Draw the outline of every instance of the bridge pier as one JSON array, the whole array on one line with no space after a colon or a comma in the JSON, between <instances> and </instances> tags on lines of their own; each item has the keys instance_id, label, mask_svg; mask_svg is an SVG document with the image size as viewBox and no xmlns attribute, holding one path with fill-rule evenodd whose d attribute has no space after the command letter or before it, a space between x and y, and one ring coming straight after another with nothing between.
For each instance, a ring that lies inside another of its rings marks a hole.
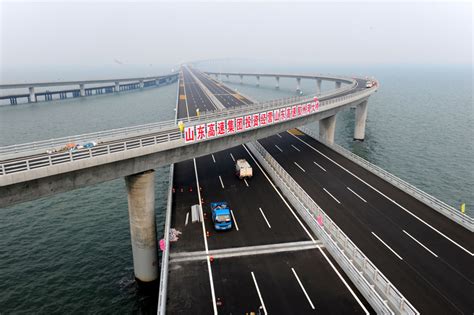
<instances>
[{"instance_id":1,"label":"bridge pier","mask_svg":"<svg viewBox=\"0 0 474 315\"><path fill-rule=\"evenodd\" d=\"M275 77L276 81L276 85L275 88L278 89L279 89L279 82L280 78L277 76Z\"/></svg>"},{"instance_id":2,"label":"bridge pier","mask_svg":"<svg viewBox=\"0 0 474 315\"><path fill-rule=\"evenodd\" d=\"M230 75L226 74L226 80L229 81L229 76Z\"/></svg>"},{"instance_id":3,"label":"bridge pier","mask_svg":"<svg viewBox=\"0 0 474 315\"><path fill-rule=\"evenodd\" d=\"M316 82L317 83L316 86L316 94L320 95L321 93L321 89L322 81L321 79L317 79Z\"/></svg>"},{"instance_id":4,"label":"bridge pier","mask_svg":"<svg viewBox=\"0 0 474 315\"><path fill-rule=\"evenodd\" d=\"M319 121L319 138L324 141L330 144L334 144L334 139L336 120L336 115L332 115Z\"/></svg>"},{"instance_id":5,"label":"bridge pier","mask_svg":"<svg viewBox=\"0 0 474 315\"><path fill-rule=\"evenodd\" d=\"M119 92L120 90L120 84L117 80L117 82L115 82L115 92Z\"/></svg>"},{"instance_id":6,"label":"bridge pier","mask_svg":"<svg viewBox=\"0 0 474 315\"><path fill-rule=\"evenodd\" d=\"M240 75L240 84L243 84L243 75Z\"/></svg>"},{"instance_id":7,"label":"bridge pier","mask_svg":"<svg viewBox=\"0 0 474 315\"><path fill-rule=\"evenodd\" d=\"M340 81L336 81L335 84L335 88L338 89L341 87L341 82Z\"/></svg>"},{"instance_id":8,"label":"bridge pier","mask_svg":"<svg viewBox=\"0 0 474 315\"><path fill-rule=\"evenodd\" d=\"M256 86L259 87L260 85L260 76L256 76L257 80Z\"/></svg>"},{"instance_id":9,"label":"bridge pier","mask_svg":"<svg viewBox=\"0 0 474 315\"><path fill-rule=\"evenodd\" d=\"M356 106L355 115L355 123L354 136L354 140L363 141L364 141L365 135L366 117L367 119L368 105L367 100Z\"/></svg>"},{"instance_id":10,"label":"bridge pier","mask_svg":"<svg viewBox=\"0 0 474 315\"><path fill-rule=\"evenodd\" d=\"M29 102L32 103L36 102L37 100L36 101L36 96L35 92L34 87L29 87Z\"/></svg>"},{"instance_id":11,"label":"bridge pier","mask_svg":"<svg viewBox=\"0 0 474 315\"><path fill-rule=\"evenodd\" d=\"M145 81L141 80L140 79L139 84L140 89L143 89L144 87L144 82Z\"/></svg>"},{"instance_id":12,"label":"bridge pier","mask_svg":"<svg viewBox=\"0 0 474 315\"><path fill-rule=\"evenodd\" d=\"M156 233L155 214L155 193L154 189L155 177L155 173L153 169L142 173L126 176L125 179L127 190L131 239L133 258L134 271L135 277L139 283L150 283L158 279L158 272L157 243Z\"/></svg>"},{"instance_id":13,"label":"bridge pier","mask_svg":"<svg viewBox=\"0 0 474 315\"><path fill-rule=\"evenodd\" d=\"M296 78L297 84L296 88L296 92L300 92L301 90L300 86L301 84L301 78Z\"/></svg>"},{"instance_id":14,"label":"bridge pier","mask_svg":"<svg viewBox=\"0 0 474 315\"><path fill-rule=\"evenodd\" d=\"M80 89L80 96L83 97L85 96L85 88L84 84L81 84L79 85Z\"/></svg>"}]
</instances>

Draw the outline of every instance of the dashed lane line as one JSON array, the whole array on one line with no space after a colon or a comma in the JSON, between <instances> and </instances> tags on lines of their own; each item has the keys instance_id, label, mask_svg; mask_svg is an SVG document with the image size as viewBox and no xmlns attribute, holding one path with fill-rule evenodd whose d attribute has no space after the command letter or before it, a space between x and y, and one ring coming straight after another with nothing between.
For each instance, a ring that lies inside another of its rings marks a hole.
<instances>
[{"instance_id":1,"label":"dashed lane line","mask_svg":"<svg viewBox=\"0 0 474 315\"><path fill-rule=\"evenodd\" d=\"M331 197L339 204L341 204L341 202L337 199L327 190L325 189L327 188L323 188L324 191Z\"/></svg>"}]
</instances>

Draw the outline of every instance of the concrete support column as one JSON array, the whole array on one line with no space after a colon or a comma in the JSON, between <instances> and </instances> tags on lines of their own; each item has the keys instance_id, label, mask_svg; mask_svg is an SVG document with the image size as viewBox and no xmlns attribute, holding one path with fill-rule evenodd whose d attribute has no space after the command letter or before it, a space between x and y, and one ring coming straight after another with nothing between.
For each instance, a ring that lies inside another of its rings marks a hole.
<instances>
[{"instance_id":1,"label":"concrete support column","mask_svg":"<svg viewBox=\"0 0 474 315\"><path fill-rule=\"evenodd\" d=\"M157 79L153 80L155 81L155 86L158 86L159 84L159 80Z\"/></svg>"},{"instance_id":2,"label":"concrete support column","mask_svg":"<svg viewBox=\"0 0 474 315\"><path fill-rule=\"evenodd\" d=\"M140 89L144 88L144 82L145 81L141 80L140 79L139 84Z\"/></svg>"},{"instance_id":3,"label":"concrete support column","mask_svg":"<svg viewBox=\"0 0 474 315\"><path fill-rule=\"evenodd\" d=\"M275 76L276 82L276 87L275 85L276 89L279 89L279 82L280 78L277 76L276 78Z\"/></svg>"},{"instance_id":4,"label":"concrete support column","mask_svg":"<svg viewBox=\"0 0 474 315\"><path fill-rule=\"evenodd\" d=\"M229 75L227 73L226 76L227 81L229 81Z\"/></svg>"},{"instance_id":5,"label":"concrete support column","mask_svg":"<svg viewBox=\"0 0 474 315\"><path fill-rule=\"evenodd\" d=\"M120 90L120 84L117 80L117 82L115 82L115 92L119 92Z\"/></svg>"},{"instance_id":6,"label":"concrete support column","mask_svg":"<svg viewBox=\"0 0 474 315\"><path fill-rule=\"evenodd\" d=\"M260 85L260 76L256 76L257 80L256 86L259 87Z\"/></svg>"},{"instance_id":7,"label":"concrete support column","mask_svg":"<svg viewBox=\"0 0 474 315\"><path fill-rule=\"evenodd\" d=\"M240 84L243 84L243 75L240 75Z\"/></svg>"},{"instance_id":8,"label":"concrete support column","mask_svg":"<svg viewBox=\"0 0 474 315\"><path fill-rule=\"evenodd\" d=\"M336 115L335 115L328 117L319 121L319 138L323 140L330 144L334 144L334 139L336 120Z\"/></svg>"},{"instance_id":9,"label":"concrete support column","mask_svg":"<svg viewBox=\"0 0 474 315\"><path fill-rule=\"evenodd\" d=\"M341 87L341 82L340 81L336 81L335 84L335 88L338 89Z\"/></svg>"},{"instance_id":10,"label":"concrete support column","mask_svg":"<svg viewBox=\"0 0 474 315\"><path fill-rule=\"evenodd\" d=\"M125 179L127 189L130 227L134 269L134 273L137 280L144 283L149 283L158 279L158 269L157 246L155 215L155 196L154 192L155 174L154 170L150 170L142 173L126 176Z\"/></svg>"},{"instance_id":11,"label":"concrete support column","mask_svg":"<svg viewBox=\"0 0 474 315\"><path fill-rule=\"evenodd\" d=\"M321 79L317 79L316 84L317 82L316 89L316 94L320 95L321 93L321 89L322 81Z\"/></svg>"},{"instance_id":12,"label":"concrete support column","mask_svg":"<svg viewBox=\"0 0 474 315\"><path fill-rule=\"evenodd\" d=\"M301 78L296 78L297 83L296 90L297 92L301 91L300 84L301 86Z\"/></svg>"},{"instance_id":13,"label":"concrete support column","mask_svg":"<svg viewBox=\"0 0 474 315\"><path fill-rule=\"evenodd\" d=\"M29 87L29 102L33 102L33 103L37 101L36 98L34 87Z\"/></svg>"},{"instance_id":14,"label":"concrete support column","mask_svg":"<svg viewBox=\"0 0 474 315\"><path fill-rule=\"evenodd\" d=\"M368 105L367 101L364 101L356 106L355 115L355 121L354 140L356 140L363 141L365 137L365 131L366 121L368 110Z\"/></svg>"},{"instance_id":15,"label":"concrete support column","mask_svg":"<svg viewBox=\"0 0 474 315\"><path fill-rule=\"evenodd\" d=\"M84 84L81 84L79 85L80 89L80 95L81 97L85 96L85 88Z\"/></svg>"}]
</instances>

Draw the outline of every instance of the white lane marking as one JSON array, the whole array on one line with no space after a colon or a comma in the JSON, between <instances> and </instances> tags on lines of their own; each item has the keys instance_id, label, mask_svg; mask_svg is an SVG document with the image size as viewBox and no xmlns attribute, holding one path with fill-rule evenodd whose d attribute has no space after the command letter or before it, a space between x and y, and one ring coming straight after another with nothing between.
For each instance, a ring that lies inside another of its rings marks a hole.
<instances>
[{"instance_id":1,"label":"white lane marking","mask_svg":"<svg viewBox=\"0 0 474 315\"><path fill-rule=\"evenodd\" d=\"M321 249L323 248L319 248L319 250L322 254L326 260L341 280L352 295L354 298L365 312L367 315L371 314L370 313L349 285L336 268L332 262L327 256L326 253Z\"/></svg>"},{"instance_id":2,"label":"white lane marking","mask_svg":"<svg viewBox=\"0 0 474 315\"><path fill-rule=\"evenodd\" d=\"M216 162L215 158L213 154L211 154L212 158L214 163L216 163Z\"/></svg>"},{"instance_id":3,"label":"white lane marking","mask_svg":"<svg viewBox=\"0 0 474 315\"><path fill-rule=\"evenodd\" d=\"M244 177L244 181L247 187L249 187L249 185L245 178Z\"/></svg>"},{"instance_id":4,"label":"white lane marking","mask_svg":"<svg viewBox=\"0 0 474 315\"><path fill-rule=\"evenodd\" d=\"M325 168L324 168L316 162L314 161L312 162L325 172L327 172Z\"/></svg>"},{"instance_id":5,"label":"white lane marking","mask_svg":"<svg viewBox=\"0 0 474 315\"><path fill-rule=\"evenodd\" d=\"M274 146L281 152L283 152L283 150L277 145Z\"/></svg>"},{"instance_id":6,"label":"white lane marking","mask_svg":"<svg viewBox=\"0 0 474 315\"><path fill-rule=\"evenodd\" d=\"M222 188L224 189L225 188L221 177L219 174L219 178Z\"/></svg>"},{"instance_id":7,"label":"white lane marking","mask_svg":"<svg viewBox=\"0 0 474 315\"><path fill-rule=\"evenodd\" d=\"M236 220L234 216L234 214L232 210L229 211L231 211L231 215L237 231L239 231L238 225Z\"/></svg>"},{"instance_id":8,"label":"white lane marking","mask_svg":"<svg viewBox=\"0 0 474 315\"><path fill-rule=\"evenodd\" d=\"M359 177L348 170L341 165L330 158L309 144L303 140L293 135L295 138L304 143L309 147L347 172L360 181L381 195L396 205L433 230L470 255L474 257L474 254L444 234L422 219L399 204L389 197L384 194L380 191L363 180Z\"/></svg>"},{"instance_id":9,"label":"white lane marking","mask_svg":"<svg viewBox=\"0 0 474 315\"><path fill-rule=\"evenodd\" d=\"M360 199L364 202L366 203L368 202L364 199L350 188L351 187L345 187Z\"/></svg>"},{"instance_id":10,"label":"white lane marking","mask_svg":"<svg viewBox=\"0 0 474 315\"><path fill-rule=\"evenodd\" d=\"M341 204L341 202L332 195L329 191L324 188L322 189L330 196L339 204Z\"/></svg>"},{"instance_id":11,"label":"white lane marking","mask_svg":"<svg viewBox=\"0 0 474 315\"><path fill-rule=\"evenodd\" d=\"M250 152L246 146L242 145L252 159L269 182L273 188L293 215L298 222L306 233L313 243L316 243L316 241L305 226L300 219L293 210L292 208L278 190L274 184L266 173L261 166Z\"/></svg>"},{"instance_id":12,"label":"white lane marking","mask_svg":"<svg viewBox=\"0 0 474 315\"><path fill-rule=\"evenodd\" d=\"M202 225L202 229L205 247L205 249L207 257L207 264L210 283L211 290L211 294L213 306L214 315L218 315L216 302L215 291L213 281L212 268L211 270L210 258L208 254L209 253L206 235L206 231L204 222L204 218L203 214L202 205L198 175L196 159L193 159L196 179L197 188L198 196L198 203L200 206L200 213Z\"/></svg>"},{"instance_id":13,"label":"white lane marking","mask_svg":"<svg viewBox=\"0 0 474 315\"><path fill-rule=\"evenodd\" d=\"M189 212L187 212L185 222L185 226L187 226L189 217Z\"/></svg>"},{"instance_id":14,"label":"white lane marking","mask_svg":"<svg viewBox=\"0 0 474 315\"><path fill-rule=\"evenodd\" d=\"M235 159L233 155L232 154L231 152L230 155L230 156L235 163Z\"/></svg>"},{"instance_id":15,"label":"white lane marking","mask_svg":"<svg viewBox=\"0 0 474 315\"><path fill-rule=\"evenodd\" d=\"M299 163L294 162L294 164L304 172L306 171L298 164Z\"/></svg>"},{"instance_id":16,"label":"white lane marking","mask_svg":"<svg viewBox=\"0 0 474 315\"><path fill-rule=\"evenodd\" d=\"M434 256L437 258L438 258L438 255L433 252L420 242L407 232L404 230L402 230L403 232L416 242L425 249L429 252Z\"/></svg>"},{"instance_id":17,"label":"white lane marking","mask_svg":"<svg viewBox=\"0 0 474 315\"><path fill-rule=\"evenodd\" d=\"M266 217L262 209L262 208L259 207L259 209L268 226L270 228L271 228L271 224L270 226L269 222Z\"/></svg>"},{"instance_id":18,"label":"white lane marking","mask_svg":"<svg viewBox=\"0 0 474 315\"><path fill-rule=\"evenodd\" d=\"M280 138L282 138L282 137L279 133L275 134Z\"/></svg>"},{"instance_id":19,"label":"white lane marking","mask_svg":"<svg viewBox=\"0 0 474 315\"><path fill-rule=\"evenodd\" d=\"M379 237L373 232L370 232L384 245L395 255L401 260L403 260L403 258L399 255L390 247Z\"/></svg>"},{"instance_id":20,"label":"white lane marking","mask_svg":"<svg viewBox=\"0 0 474 315\"><path fill-rule=\"evenodd\" d=\"M252 277L258 294L261 304L261 305L263 308L264 314L268 314L262 297L256 280L255 276L253 272L251 272Z\"/></svg>"},{"instance_id":21,"label":"white lane marking","mask_svg":"<svg viewBox=\"0 0 474 315\"><path fill-rule=\"evenodd\" d=\"M296 146L292 145L291 145L296 151L301 152L300 149L299 150Z\"/></svg>"},{"instance_id":22,"label":"white lane marking","mask_svg":"<svg viewBox=\"0 0 474 315\"><path fill-rule=\"evenodd\" d=\"M308 294L305 289L296 272L293 267L291 269L298 282L306 297L312 309L316 309L315 308Z\"/></svg>"}]
</instances>

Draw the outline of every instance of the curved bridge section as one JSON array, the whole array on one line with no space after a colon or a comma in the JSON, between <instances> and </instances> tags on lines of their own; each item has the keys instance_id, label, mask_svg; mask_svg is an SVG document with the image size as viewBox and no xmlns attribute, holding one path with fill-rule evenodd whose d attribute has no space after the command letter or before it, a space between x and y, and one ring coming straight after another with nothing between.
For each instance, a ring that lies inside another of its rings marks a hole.
<instances>
[{"instance_id":1,"label":"curved bridge section","mask_svg":"<svg viewBox=\"0 0 474 315\"><path fill-rule=\"evenodd\" d=\"M3 157L0 163L0 207L94 184L142 172L162 166L215 152L316 121L330 119L335 120L336 113L350 106L365 104L370 95L377 90L378 84L369 89L357 90L353 79L347 79L351 84L342 96L340 91L336 90L321 96L321 102L314 95L261 102L233 108L208 112L189 118L180 129L174 121L170 121L103 132L0 148L0 153ZM59 152L48 154L45 150L57 149L71 141L78 142L93 139L99 144L92 148L73 151ZM329 124L323 136L329 141L333 138L334 128ZM236 127L239 121L243 122L243 128ZM203 127L205 131L205 138L201 133Z\"/></svg>"}]
</instances>

